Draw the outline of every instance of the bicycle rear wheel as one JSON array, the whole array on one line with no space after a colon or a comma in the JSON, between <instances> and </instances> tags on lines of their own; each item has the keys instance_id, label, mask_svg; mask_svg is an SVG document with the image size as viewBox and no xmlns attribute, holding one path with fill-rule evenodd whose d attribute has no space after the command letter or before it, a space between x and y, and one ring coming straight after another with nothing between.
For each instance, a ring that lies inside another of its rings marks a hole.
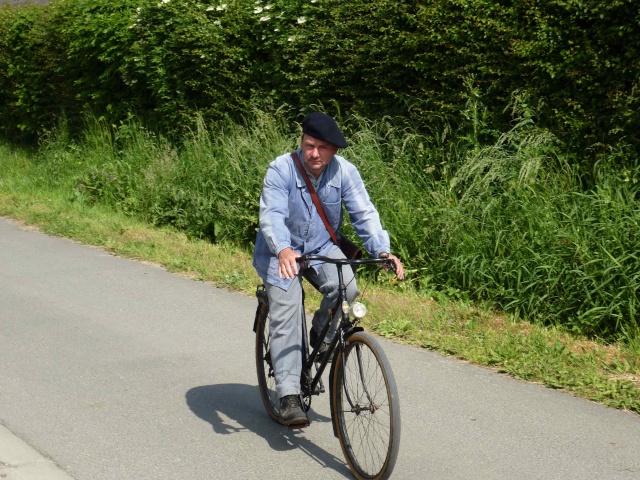
<instances>
[{"instance_id":1,"label":"bicycle rear wheel","mask_svg":"<svg viewBox=\"0 0 640 480\"><path fill-rule=\"evenodd\" d=\"M388 361L378 342L370 335L365 332L357 332L348 338L343 352L338 352L335 358L335 372L331 391L332 419L342 449L350 469L358 479L387 479L392 472L398 455L400 437L400 412L398 395L395 380Z\"/></svg>"},{"instance_id":2,"label":"bicycle rear wheel","mask_svg":"<svg viewBox=\"0 0 640 480\"><path fill-rule=\"evenodd\" d=\"M278 397L276 390L276 384L275 377L271 360L270 347L270 316L268 304L260 304L258 308L256 323L256 339L255 350L258 384L261 397L266 410L270 417L276 422L281 423Z\"/></svg>"}]
</instances>

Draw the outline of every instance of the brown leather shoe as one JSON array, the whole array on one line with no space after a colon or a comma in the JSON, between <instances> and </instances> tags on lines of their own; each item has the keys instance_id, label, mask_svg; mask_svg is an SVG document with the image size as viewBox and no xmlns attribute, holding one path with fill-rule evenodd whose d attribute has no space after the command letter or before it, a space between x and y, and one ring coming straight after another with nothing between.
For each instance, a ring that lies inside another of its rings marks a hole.
<instances>
[{"instance_id":1,"label":"brown leather shoe","mask_svg":"<svg viewBox=\"0 0 640 480\"><path fill-rule=\"evenodd\" d=\"M280 414L281 420L284 425L293 426L293 425L300 426L305 426L309 423L307 417L301 406L299 395L288 395L280 399Z\"/></svg>"}]
</instances>

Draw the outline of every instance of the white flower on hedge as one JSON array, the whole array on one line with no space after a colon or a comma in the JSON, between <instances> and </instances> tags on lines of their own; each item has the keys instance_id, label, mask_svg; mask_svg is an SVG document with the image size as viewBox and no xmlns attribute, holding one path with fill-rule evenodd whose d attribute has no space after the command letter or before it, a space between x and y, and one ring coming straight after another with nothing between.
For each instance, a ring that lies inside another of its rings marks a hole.
<instances>
[{"instance_id":1,"label":"white flower on hedge","mask_svg":"<svg viewBox=\"0 0 640 480\"><path fill-rule=\"evenodd\" d=\"M216 20L212 22L214 23L213 24L217 26L221 26L221 22L220 20Z\"/></svg>"},{"instance_id":2,"label":"white flower on hedge","mask_svg":"<svg viewBox=\"0 0 640 480\"><path fill-rule=\"evenodd\" d=\"M206 8L206 11L212 11L216 9L216 7L210 6Z\"/></svg>"},{"instance_id":3,"label":"white flower on hedge","mask_svg":"<svg viewBox=\"0 0 640 480\"><path fill-rule=\"evenodd\" d=\"M259 14L263 12L263 7L257 7L254 9L254 13L256 14Z\"/></svg>"},{"instance_id":4,"label":"white flower on hedge","mask_svg":"<svg viewBox=\"0 0 640 480\"><path fill-rule=\"evenodd\" d=\"M264 10L268 10L272 8L272 5L270 4L268 4L264 6Z\"/></svg>"},{"instance_id":5,"label":"white flower on hedge","mask_svg":"<svg viewBox=\"0 0 640 480\"><path fill-rule=\"evenodd\" d=\"M289 36L287 39L288 42L293 42L295 39L295 37L293 36Z\"/></svg>"},{"instance_id":6,"label":"white flower on hedge","mask_svg":"<svg viewBox=\"0 0 640 480\"><path fill-rule=\"evenodd\" d=\"M297 18L297 23L300 24L302 24L306 22L306 18L304 16Z\"/></svg>"},{"instance_id":7,"label":"white flower on hedge","mask_svg":"<svg viewBox=\"0 0 640 480\"><path fill-rule=\"evenodd\" d=\"M171 1L169 0L162 0L162 3L165 4L169 3Z\"/></svg>"},{"instance_id":8,"label":"white flower on hedge","mask_svg":"<svg viewBox=\"0 0 640 480\"><path fill-rule=\"evenodd\" d=\"M260 21L263 22L270 20L271 17L269 16L264 16L260 18Z\"/></svg>"},{"instance_id":9,"label":"white flower on hedge","mask_svg":"<svg viewBox=\"0 0 640 480\"><path fill-rule=\"evenodd\" d=\"M227 8L227 4L223 4L217 7L216 8L217 11L222 11L226 9Z\"/></svg>"}]
</instances>

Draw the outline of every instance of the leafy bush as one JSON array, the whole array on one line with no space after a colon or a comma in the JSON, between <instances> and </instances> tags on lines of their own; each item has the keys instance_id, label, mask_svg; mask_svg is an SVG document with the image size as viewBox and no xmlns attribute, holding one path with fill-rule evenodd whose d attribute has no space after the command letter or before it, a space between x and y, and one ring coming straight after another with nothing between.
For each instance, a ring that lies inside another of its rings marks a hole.
<instances>
[{"instance_id":1,"label":"leafy bush","mask_svg":"<svg viewBox=\"0 0 640 480\"><path fill-rule=\"evenodd\" d=\"M77 122L82 120L84 111L88 110L105 115L114 123L127 117L130 112L143 111L147 103L147 91L132 80L127 65L133 62L133 48L135 36L131 28L134 12L139 2L131 0L120 0L116 2L98 2L94 0L60 0L56 4L64 13L66 22L60 26L52 25L51 30L60 30L63 37L66 78L73 82L73 100L66 106L71 127L84 127Z\"/></svg>"},{"instance_id":2,"label":"leafy bush","mask_svg":"<svg viewBox=\"0 0 640 480\"><path fill-rule=\"evenodd\" d=\"M178 1L140 1L128 28L135 39L132 46L132 55L127 59L128 85L136 84L144 86L148 95L147 102L143 109L168 131L195 126L196 112L210 120L219 120L229 116L239 118L248 111L251 86L252 52L254 19L248 8L248 2L235 1L227 4L205 3L194 0Z\"/></svg>"},{"instance_id":3,"label":"leafy bush","mask_svg":"<svg viewBox=\"0 0 640 480\"><path fill-rule=\"evenodd\" d=\"M65 53L60 31L52 29L52 25L60 25L66 22L60 9L55 6L48 8L30 4L17 8L6 5L0 5L0 100L0 130L7 138L33 140L35 134L57 123L72 95L70 82L65 75L64 61Z\"/></svg>"},{"instance_id":4,"label":"leafy bush","mask_svg":"<svg viewBox=\"0 0 640 480\"><path fill-rule=\"evenodd\" d=\"M508 131L512 115L506 110L515 91L521 92L536 109L538 124L552 131L575 154L588 174L593 161L607 156L598 149L584 150L598 144L617 146L622 140L631 146L629 166L637 159L640 140L636 127L639 121L640 11L631 0L601 1L497 2L485 0L423 2L372 0L230 0L227 4L213 0L148 0L112 2L59 0L46 6L2 7L0 33L0 95L4 100L3 117L5 134L12 134L16 126L34 135L64 113L73 121L85 107L97 112L115 124L132 111L165 132L181 133L193 126L197 111L208 121L239 120L250 112L251 99L270 99L275 106L288 105L288 115L294 118L311 104L325 104L333 114L358 113L373 120L396 115L407 117L424 132L436 125L468 126L460 114L469 99L467 85L471 80L487 109L489 130Z\"/></svg>"}]
</instances>

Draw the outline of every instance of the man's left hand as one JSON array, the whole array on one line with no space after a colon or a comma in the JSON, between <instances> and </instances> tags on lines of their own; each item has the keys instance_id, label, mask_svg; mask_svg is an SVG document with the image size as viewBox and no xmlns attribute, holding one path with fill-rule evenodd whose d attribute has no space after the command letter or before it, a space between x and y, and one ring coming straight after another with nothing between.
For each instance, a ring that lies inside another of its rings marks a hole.
<instances>
[{"instance_id":1,"label":"man's left hand","mask_svg":"<svg viewBox=\"0 0 640 480\"><path fill-rule=\"evenodd\" d=\"M396 272L396 276L398 280L403 280L405 277L403 265L398 257L390 253L389 253L387 258L393 260Z\"/></svg>"}]
</instances>

